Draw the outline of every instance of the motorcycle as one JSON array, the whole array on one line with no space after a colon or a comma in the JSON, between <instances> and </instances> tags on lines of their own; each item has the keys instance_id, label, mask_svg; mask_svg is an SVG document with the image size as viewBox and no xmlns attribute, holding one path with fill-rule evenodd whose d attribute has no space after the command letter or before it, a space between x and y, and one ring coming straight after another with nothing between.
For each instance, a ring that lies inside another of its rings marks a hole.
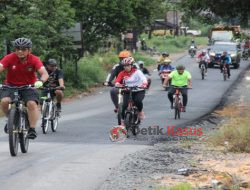
<instances>
[{"instance_id":1,"label":"motorcycle","mask_svg":"<svg viewBox=\"0 0 250 190\"><path fill-rule=\"evenodd\" d=\"M248 60L249 55L250 53L250 49L244 49L242 53L242 56L243 60Z\"/></svg>"},{"instance_id":2,"label":"motorcycle","mask_svg":"<svg viewBox=\"0 0 250 190\"><path fill-rule=\"evenodd\" d=\"M196 53L196 49L195 46L190 46L189 51L189 55L193 58L194 57Z\"/></svg>"},{"instance_id":3,"label":"motorcycle","mask_svg":"<svg viewBox=\"0 0 250 190\"><path fill-rule=\"evenodd\" d=\"M164 80L168 77L168 76L171 72L171 70L164 70L160 73L160 77L163 85ZM170 80L168 85L167 83L167 87L169 87L170 83Z\"/></svg>"}]
</instances>

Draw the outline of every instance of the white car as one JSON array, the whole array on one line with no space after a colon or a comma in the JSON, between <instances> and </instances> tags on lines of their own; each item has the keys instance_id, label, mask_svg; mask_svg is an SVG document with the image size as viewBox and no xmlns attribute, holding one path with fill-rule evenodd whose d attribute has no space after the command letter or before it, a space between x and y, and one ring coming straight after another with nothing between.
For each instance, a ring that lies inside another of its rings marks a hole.
<instances>
[{"instance_id":1,"label":"white car","mask_svg":"<svg viewBox=\"0 0 250 190\"><path fill-rule=\"evenodd\" d=\"M187 30L186 34L188 34L186 35L190 34L194 36L198 36L201 35L201 31L199 30Z\"/></svg>"}]
</instances>

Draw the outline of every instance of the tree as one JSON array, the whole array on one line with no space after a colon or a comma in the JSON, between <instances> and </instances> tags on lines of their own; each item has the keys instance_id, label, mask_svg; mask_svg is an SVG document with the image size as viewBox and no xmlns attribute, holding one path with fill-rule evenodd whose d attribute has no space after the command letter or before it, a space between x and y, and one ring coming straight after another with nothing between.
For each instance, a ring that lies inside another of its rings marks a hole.
<instances>
[{"instance_id":1,"label":"tree","mask_svg":"<svg viewBox=\"0 0 250 190\"><path fill-rule=\"evenodd\" d=\"M23 1L13 1L7 4L3 12L5 22L3 27L1 27L0 32L0 40L7 39L8 41L12 41L19 37L26 37L31 39L33 43L33 52L39 56L40 56L42 60L46 60L50 55L57 59L63 54L67 52L72 44L72 38L64 34L63 30L68 28L74 25L74 9L71 8L69 0L27 0Z\"/></svg>"},{"instance_id":2,"label":"tree","mask_svg":"<svg viewBox=\"0 0 250 190\"><path fill-rule=\"evenodd\" d=\"M129 29L135 29L141 31L152 23L157 14L161 12L163 3L166 0L122 0L124 1L118 0L72 0L72 5L76 10L76 20L82 23L83 31L83 41L84 51L95 52L100 44L100 42L110 36L119 36L123 32Z\"/></svg>"},{"instance_id":3,"label":"tree","mask_svg":"<svg viewBox=\"0 0 250 190\"><path fill-rule=\"evenodd\" d=\"M205 15L209 17L213 14L214 14L221 17L230 19L238 17L243 25L246 25L249 15L250 6L250 2L247 0L220 0L222 1L214 0L209 0L211 1L203 0L192 0L186 1L188 0L182 0L181 2L183 9L184 9L187 16L194 16L201 13L201 12L205 13Z\"/></svg>"}]
</instances>

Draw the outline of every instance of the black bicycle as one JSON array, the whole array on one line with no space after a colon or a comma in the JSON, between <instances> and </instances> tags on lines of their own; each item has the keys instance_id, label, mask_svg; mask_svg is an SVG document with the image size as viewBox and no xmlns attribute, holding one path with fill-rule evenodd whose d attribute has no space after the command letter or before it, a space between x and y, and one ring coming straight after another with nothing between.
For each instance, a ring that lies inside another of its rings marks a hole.
<instances>
[{"instance_id":1,"label":"black bicycle","mask_svg":"<svg viewBox=\"0 0 250 190\"><path fill-rule=\"evenodd\" d=\"M16 156L18 152L18 143L20 143L21 152L23 153L27 153L28 151L29 143L28 132L30 125L29 127L29 122L28 118L27 109L24 103L21 99L19 93L22 90L29 89L33 89L33 86L31 85L22 86L18 87L14 86L3 85L2 84L1 89L10 89L14 91L14 98L10 103L10 107L7 124L9 136L9 147L11 156Z\"/></svg>"},{"instance_id":2,"label":"black bicycle","mask_svg":"<svg viewBox=\"0 0 250 190\"><path fill-rule=\"evenodd\" d=\"M225 82L228 77L228 71L225 63L223 63L222 71L223 77L223 79Z\"/></svg>"},{"instance_id":3,"label":"black bicycle","mask_svg":"<svg viewBox=\"0 0 250 190\"><path fill-rule=\"evenodd\" d=\"M200 70L202 79L203 81L205 77L206 65L205 67L205 62L203 61L201 61L200 66Z\"/></svg>"},{"instance_id":4,"label":"black bicycle","mask_svg":"<svg viewBox=\"0 0 250 190\"><path fill-rule=\"evenodd\" d=\"M56 103L55 103L53 95L52 95L55 90L64 90L60 87L42 87L44 88L40 88L46 93L46 96L42 96L41 98L42 102L41 113L42 121L41 125L43 133L46 134L48 131L49 123L51 126L51 130L54 132L56 132L58 126L58 122L60 115L60 111L57 110Z\"/></svg>"},{"instance_id":5,"label":"black bicycle","mask_svg":"<svg viewBox=\"0 0 250 190\"><path fill-rule=\"evenodd\" d=\"M125 120L124 118L125 125L127 132L127 137L129 137L129 132L130 130L135 137L137 134L137 130L140 124L140 121L138 115L139 112L137 107L136 107L132 98L132 94L133 92L138 90L140 88L138 87L129 87L125 86L123 87L119 87L117 88L122 88L122 91L125 92L125 91L129 93L128 106L126 110L125 111Z\"/></svg>"}]
</instances>

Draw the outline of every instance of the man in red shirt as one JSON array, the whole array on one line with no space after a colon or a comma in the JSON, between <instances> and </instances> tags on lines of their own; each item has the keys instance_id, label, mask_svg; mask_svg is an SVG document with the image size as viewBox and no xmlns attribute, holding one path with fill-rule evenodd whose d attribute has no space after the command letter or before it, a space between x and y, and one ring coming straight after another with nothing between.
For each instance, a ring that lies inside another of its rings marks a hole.
<instances>
[{"instance_id":1,"label":"man in red shirt","mask_svg":"<svg viewBox=\"0 0 250 190\"><path fill-rule=\"evenodd\" d=\"M41 87L48 78L48 74L42 63L39 58L31 53L32 42L28 39L24 38L19 38L15 40L15 52L11 53L3 58L0 62L0 72L6 70L7 74L6 78L4 82L6 85L15 86L33 85L37 88ZM36 124L39 118L39 108L38 110L39 95L36 89L26 89L19 92L23 101L24 101L27 106L28 110L28 115L30 126L28 133L28 137L33 140L37 135L35 129ZM0 93L1 103L1 108L7 117L9 109L9 104L14 95L12 89L2 89ZM41 77L41 80L37 80L36 74L37 70ZM8 128L7 123L4 130L7 134Z\"/></svg>"}]
</instances>

